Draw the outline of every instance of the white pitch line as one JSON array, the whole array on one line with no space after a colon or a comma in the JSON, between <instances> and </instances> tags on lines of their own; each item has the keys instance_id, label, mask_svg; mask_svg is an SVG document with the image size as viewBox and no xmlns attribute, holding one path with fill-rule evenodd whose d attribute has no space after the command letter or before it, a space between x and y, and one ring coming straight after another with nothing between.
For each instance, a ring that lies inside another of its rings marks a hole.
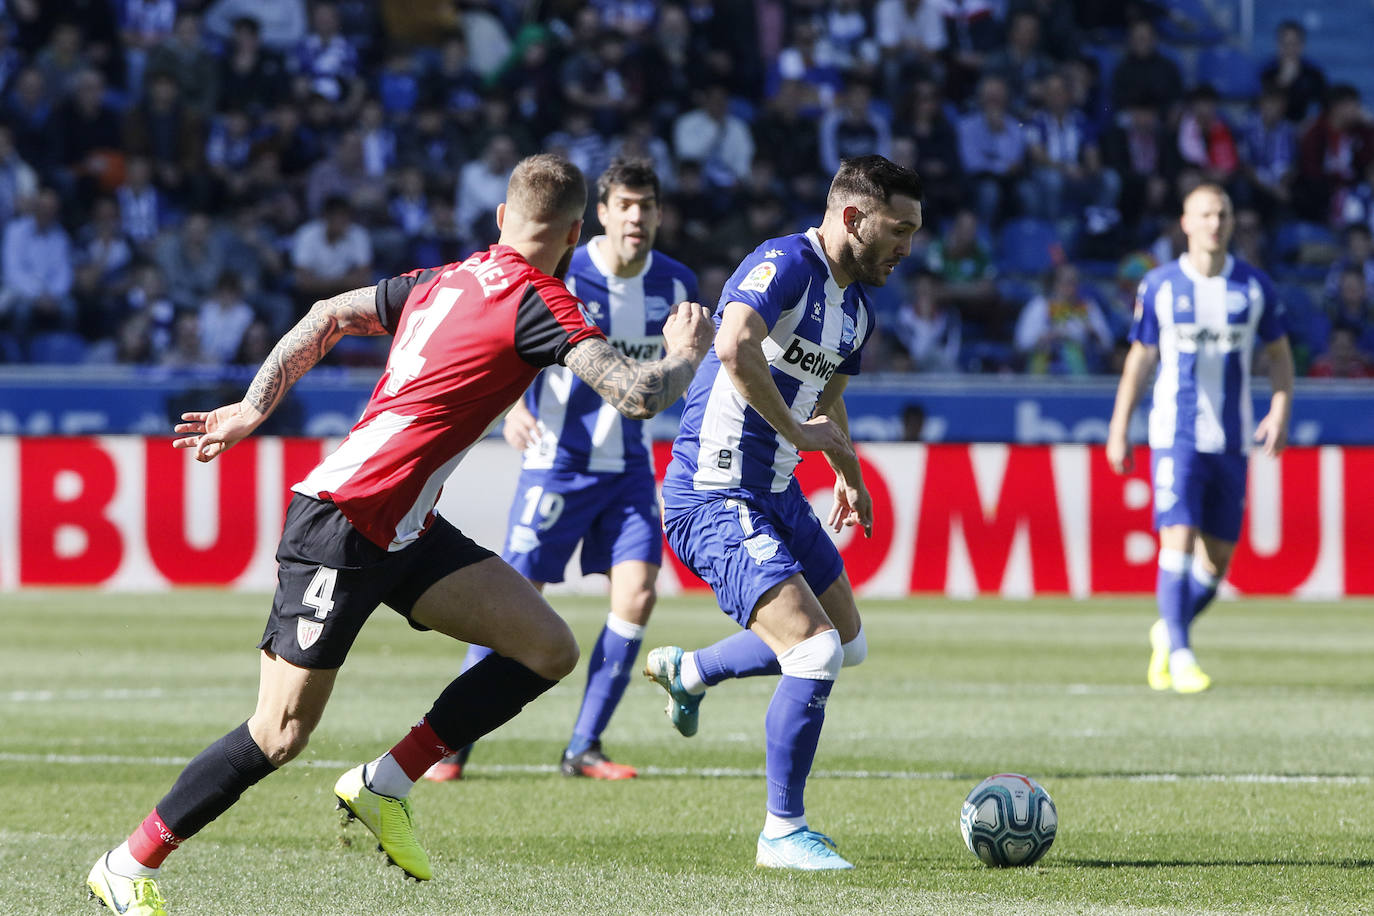
<instances>
[{"instance_id":1,"label":"white pitch line","mask_svg":"<svg viewBox=\"0 0 1374 916\"><path fill-rule=\"evenodd\" d=\"M1138 782L1206 782L1236 784L1287 784L1364 785L1374 781L1370 776L1337 774L1209 773L1125 773L1111 774L1060 775L1053 777L1056 781L1093 779ZM93 765L151 765L184 766L191 759L187 757L83 754L48 754L0 752L0 763ZM871 770L815 770L812 775L819 778L865 780L953 781L973 778L967 773ZM713 778L759 778L765 775L763 769L719 767L662 767L648 766L636 768L641 774L649 776ZM540 775L557 773L558 766L542 764L483 764L474 767L472 772L477 775ZM346 769L356 765L356 760L311 759L295 763L300 766L333 769Z\"/></svg>"}]
</instances>

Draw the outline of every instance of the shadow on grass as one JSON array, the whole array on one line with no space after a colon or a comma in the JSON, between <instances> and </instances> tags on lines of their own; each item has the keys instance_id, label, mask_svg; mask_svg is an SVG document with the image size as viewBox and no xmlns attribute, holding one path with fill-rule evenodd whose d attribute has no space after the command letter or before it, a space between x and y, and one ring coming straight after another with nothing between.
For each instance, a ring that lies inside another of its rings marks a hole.
<instances>
[{"instance_id":1,"label":"shadow on grass","mask_svg":"<svg viewBox=\"0 0 1374 916\"><path fill-rule=\"evenodd\" d=\"M1374 859L1346 859L1332 860L1279 858L1257 859L1180 859L1172 860L1150 859L1066 859L1061 858L1041 863L1039 867L1050 868L1099 868L1103 869L1130 868L1143 869L1160 868L1213 867L1267 867L1282 866L1305 867L1327 867L1345 869L1366 869L1374 866Z\"/></svg>"}]
</instances>

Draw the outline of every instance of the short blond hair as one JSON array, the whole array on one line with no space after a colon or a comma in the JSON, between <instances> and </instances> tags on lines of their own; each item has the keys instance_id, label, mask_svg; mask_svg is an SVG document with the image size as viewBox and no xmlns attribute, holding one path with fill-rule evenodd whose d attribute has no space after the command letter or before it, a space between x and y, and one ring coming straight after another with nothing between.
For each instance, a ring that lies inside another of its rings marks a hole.
<instances>
[{"instance_id":1,"label":"short blond hair","mask_svg":"<svg viewBox=\"0 0 1374 916\"><path fill-rule=\"evenodd\" d=\"M505 205L530 221L541 223L572 222L583 217L587 201L587 188L585 179L578 167L565 158L555 154L538 154L523 159L516 166L509 181Z\"/></svg>"}]
</instances>

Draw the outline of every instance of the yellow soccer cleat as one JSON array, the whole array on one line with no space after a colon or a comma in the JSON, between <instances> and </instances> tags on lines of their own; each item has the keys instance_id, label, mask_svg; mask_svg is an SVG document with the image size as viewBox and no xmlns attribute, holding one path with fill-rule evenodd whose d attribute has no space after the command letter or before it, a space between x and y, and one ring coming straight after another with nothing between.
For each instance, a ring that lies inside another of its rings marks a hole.
<instances>
[{"instance_id":1,"label":"yellow soccer cleat","mask_svg":"<svg viewBox=\"0 0 1374 916\"><path fill-rule=\"evenodd\" d=\"M1161 691L1170 689L1172 685L1169 665L1170 643L1167 626L1162 619L1157 619L1150 630L1151 655L1147 672L1147 681L1152 690Z\"/></svg>"},{"instance_id":2,"label":"yellow soccer cleat","mask_svg":"<svg viewBox=\"0 0 1374 916\"><path fill-rule=\"evenodd\" d=\"M1189 661L1179 665L1175 665L1171 672L1172 688L1176 693L1185 694L1192 694L1204 692L1212 686L1212 680L1200 667L1196 661Z\"/></svg>"},{"instance_id":3,"label":"yellow soccer cleat","mask_svg":"<svg viewBox=\"0 0 1374 916\"><path fill-rule=\"evenodd\" d=\"M114 872L109 869L106 855L101 855L90 872L87 883L89 898L97 900L114 912L123 916L168 916L165 902L153 878L132 878Z\"/></svg>"},{"instance_id":4,"label":"yellow soccer cleat","mask_svg":"<svg viewBox=\"0 0 1374 916\"><path fill-rule=\"evenodd\" d=\"M431 879L433 874L428 856L416 840L413 829L413 814L409 801L381 795L366 787L363 776L364 765L360 765L340 776L334 788L340 809L346 812L347 820L357 819L378 838L380 852L384 852L391 862L417 881Z\"/></svg>"}]
</instances>

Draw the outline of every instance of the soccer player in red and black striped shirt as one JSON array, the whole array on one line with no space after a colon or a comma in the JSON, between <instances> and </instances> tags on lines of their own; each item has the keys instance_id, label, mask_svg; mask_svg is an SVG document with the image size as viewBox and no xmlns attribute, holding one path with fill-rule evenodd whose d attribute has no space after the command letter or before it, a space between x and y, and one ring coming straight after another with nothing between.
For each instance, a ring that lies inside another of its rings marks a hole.
<instances>
[{"instance_id":1,"label":"soccer player in red and black striped shirt","mask_svg":"<svg viewBox=\"0 0 1374 916\"><path fill-rule=\"evenodd\" d=\"M363 415L342 444L295 486L278 552L278 588L262 640L259 700L253 716L198 755L125 843L98 859L88 881L91 893L116 911L134 916L165 916L165 905L154 880L169 852L232 806L244 791L302 752L323 711L339 668L367 616L384 602L414 626L492 648L496 652L445 687L421 721L386 754L341 776L334 787L340 806L371 829L390 859L416 880L431 878L430 862L414 837L407 792L432 763L502 724L573 669L579 652L570 630L529 583L495 554L471 541L433 510L443 483L473 443L483 436L547 365L566 365L627 417L650 418L680 397L711 343L711 322L699 304L679 302L664 329L666 357L639 364L613 348L560 280L579 238L586 199L585 181L577 168L558 156L530 156L515 169L498 215L499 243L459 263L414 272L319 302L274 348L240 403L183 415L175 445L208 462L251 433L270 414L289 388L344 335L394 335L388 363Z\"/></svg>"}]
</instances>

